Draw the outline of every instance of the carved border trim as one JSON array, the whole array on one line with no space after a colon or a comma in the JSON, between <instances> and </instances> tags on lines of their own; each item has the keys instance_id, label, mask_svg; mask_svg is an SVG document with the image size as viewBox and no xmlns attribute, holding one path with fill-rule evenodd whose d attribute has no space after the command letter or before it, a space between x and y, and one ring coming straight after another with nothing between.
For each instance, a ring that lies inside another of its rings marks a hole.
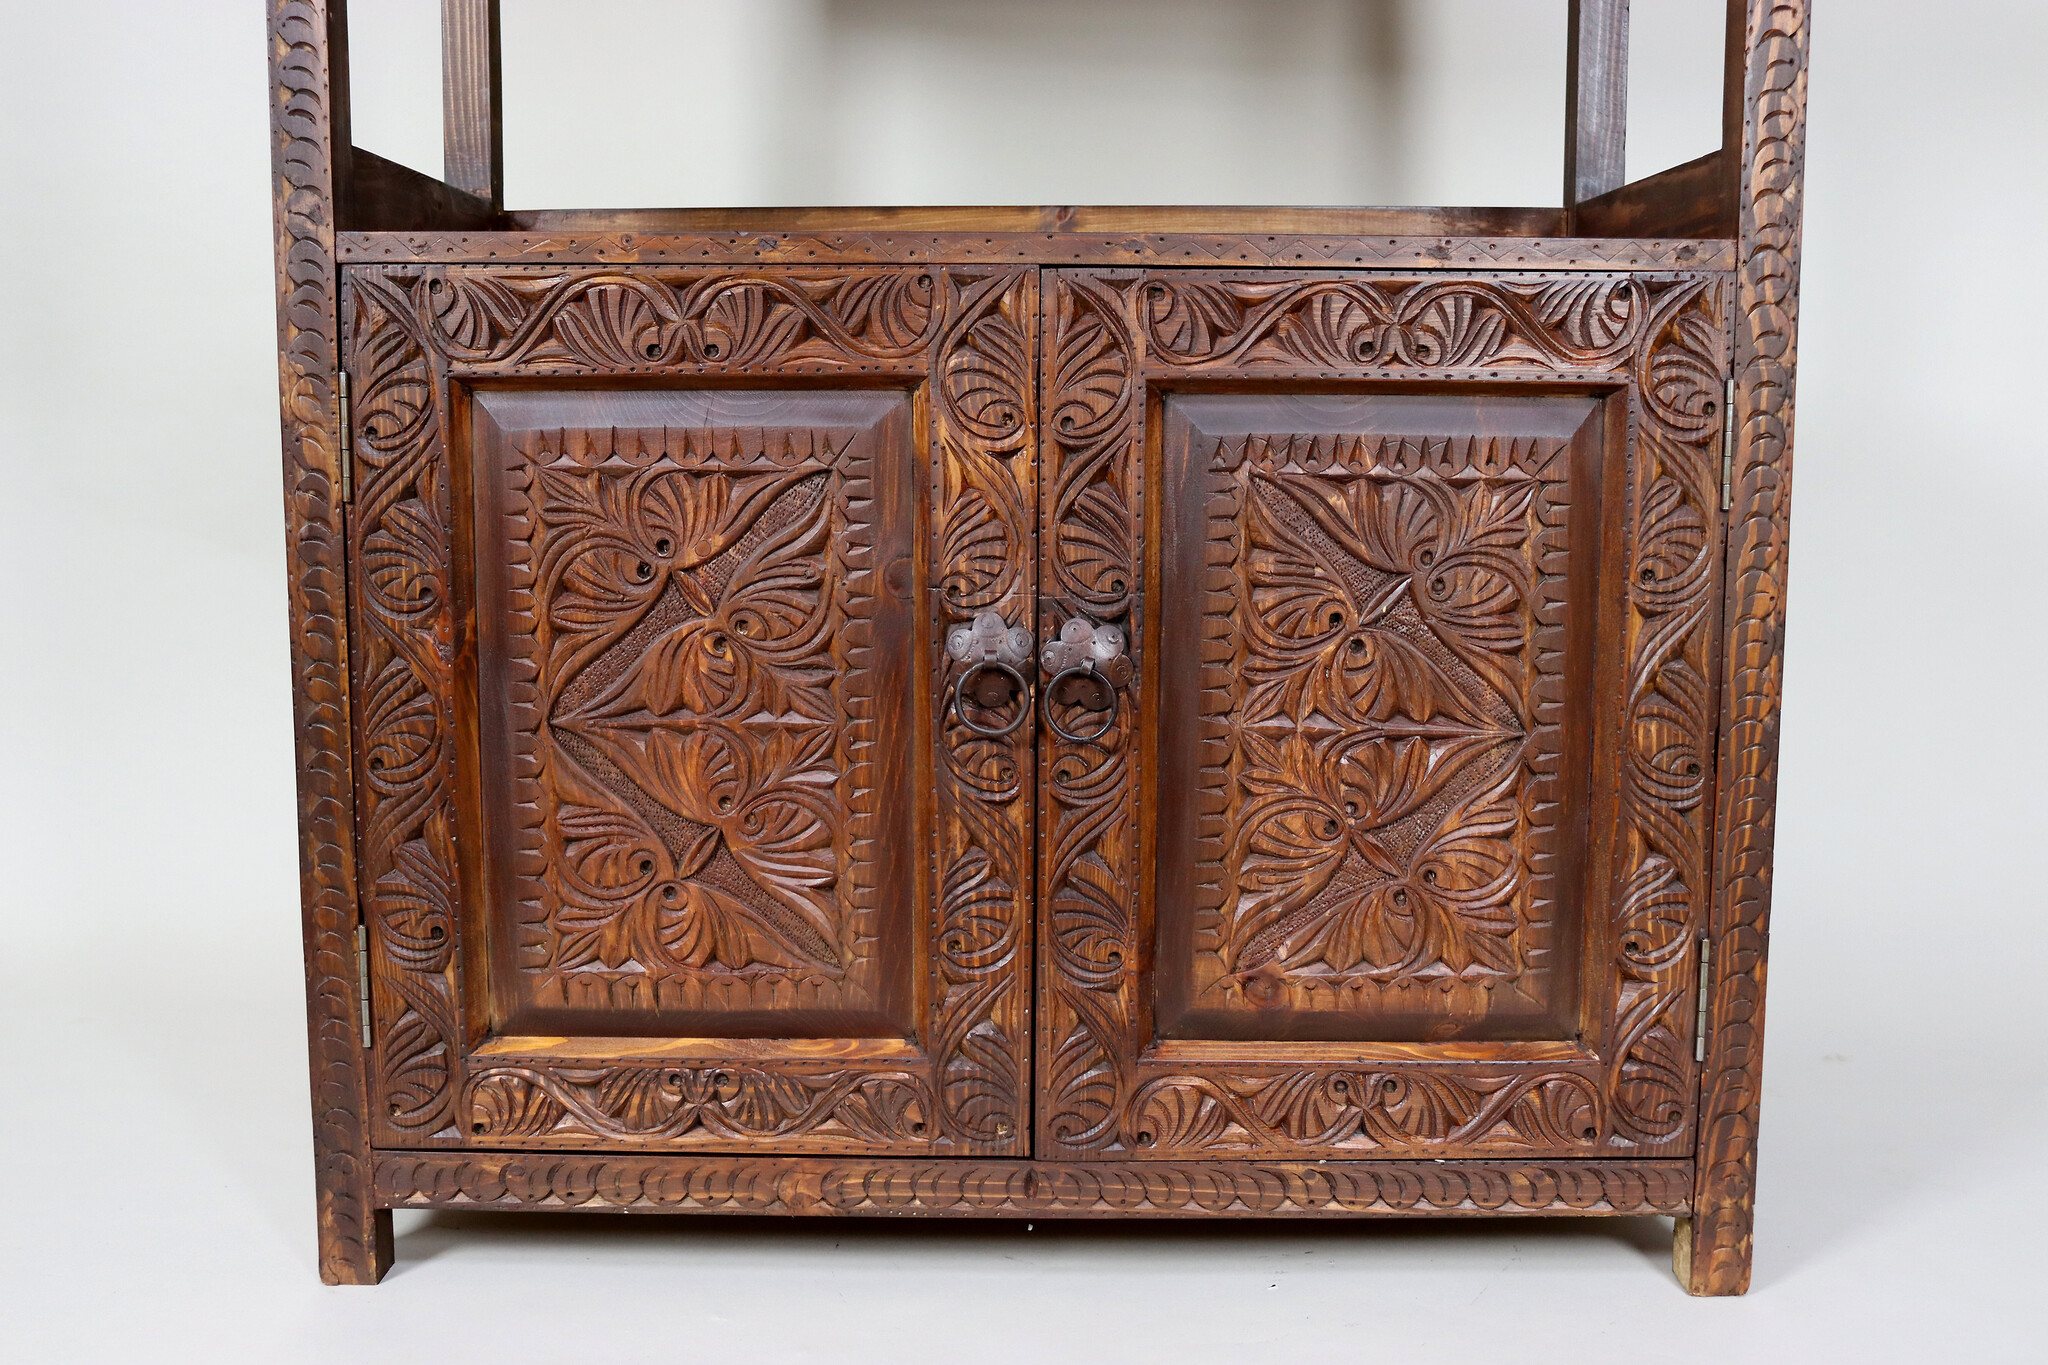
<instances>
[{"instance_id":1,"label":"carved border trim","mask_svg":"<svg viewBox=\"0 0 2048 1365\"><path fill-rule=\"evenodd\" d=\"M1772 891L1792 454L1794 381L1809 36L1806 0L1748 0L1745 37L1746 64L1739 206L1742 260L1736 279L1733 328L1737 439L1725 566L1726 598L1716 825L1713 977L1700 1104L1696 1216L1680 1238L1680 1272L1693 1294L1740 1294L1749 1286L1751 1264L1768 933Z\"/></svg>"},{"instance_id":2,"label":"carved border trim","mask_svg":"<svg viewBox=\"0 0 2048 1365\"><path fill-rule=\"evenodd\" d=\"M1002 233L785 232L704 234L620 230L611 232L346 232L338 237L342 263L685 263L705 265L770 263L803 266L870 263L1040 264L1049 267L1096 265L1290 268L1386 267L1432 269L1730 270L1736 263L1732 242L1718 240L1477 237L1351 237L1339 235Z\"/></svg>"},{"instance_id":3,"label":"carved border trim","mask_svg":"<svg viewBox=\"0 0 2048 1365\"><path fill-rule=\"evenodd\" d=\"M1185 1217L1560 1214L1686 1214L1693 1172L1690 1161L1522 1163L1505 1162L1161 1163L1092 1164L1015 1161L832 1161L774 1158L389 1152L378 1155L375 1196L382 1207L520 1211L1011 1217Z\"/></svg>"},{"instance_id":4,"label":"carved border trim","mask_svg":"<svg viewBox=\"0 0 2048 1365\"><path fill-rule=\"evenodd\" d=\"M374 1283L391 1262L390 1219L373 1205L352 936L357 919L354 876L343 514L334 495L339 443L334 383L339 331L332 206L334 192L328 14L320 0L273 0L267 11L279 352L302 903L311 1061L319 1268L327 1283Z\"/></svg>"}]
</instances>

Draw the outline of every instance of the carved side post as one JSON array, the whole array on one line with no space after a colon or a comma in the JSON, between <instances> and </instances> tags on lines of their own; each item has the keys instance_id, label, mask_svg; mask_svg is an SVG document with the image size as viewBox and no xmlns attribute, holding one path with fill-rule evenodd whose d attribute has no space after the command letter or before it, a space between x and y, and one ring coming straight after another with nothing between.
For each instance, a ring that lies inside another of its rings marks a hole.
<instances>
[{"instance_id":1,"label":"carved side post","mask_svg":"<svg viewBox=\"0 0 2048 1365\"><path fill-rule=\"evenodd\" d=\"M1712 918L1713 947L1693 1218L1679 1227L1674 1266L1691 1294L1740 1295L1750 1280L1768 928L1772 880L1793 422L1793 386L1802 191L1809 5L1806 0L1731 0L1731 44L1741 42L1742 118L1729 135L1739 134L1739 249L1734 334L1737 427L1726 563L1725 631L1716 815L1717 840Z\"/></svg>"},{"instance_id":2,"label":"carved side post","mask_svg":"<svg viewBox=\"0 0 2048 1365\"><path fill-rule=\"evenodd\" d=\"M343 508L340 503L338 409L335 392L339 323L334 241L336 192L348 152L345 14L341 0L271 0L268 11L273 142L272 154L285 496L287 522L302 901L307 977L320 1272L329 1284L374 1284L391 1264L391 1214L374 1207L370 1151L364 1122L366 1063L359 1030L353 935L357 915L353 865Z\"/></svg>"}]
</instances>

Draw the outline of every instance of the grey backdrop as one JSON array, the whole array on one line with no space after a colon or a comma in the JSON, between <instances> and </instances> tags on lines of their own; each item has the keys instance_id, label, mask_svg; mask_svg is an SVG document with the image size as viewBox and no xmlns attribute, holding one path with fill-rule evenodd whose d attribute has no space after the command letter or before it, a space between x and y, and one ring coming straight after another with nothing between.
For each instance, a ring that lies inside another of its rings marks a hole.
<instances>
[{"instance_id":1,"label":"grey backdrop","mask_svg":"<svg viewBox=\"0 0 2048 1365\"><path fill-rule=\"evenodd\" d=\"M2048 180L2048 9L2030 0L1819 0L1813 61L1789 659L1756 1284L1746 1301L1687 1301L1668 1276L1668 1225L1652 1222L1225 1228L604 1222L400 1216L400 1266L381 1290L324 1290L315 1280L291 783L262 16L255 2L12 4L0 72L0 1036L5 1036L0 1354L17 1361L553 1358L638 1353L777 1361L1209 1359L1321 1354L1390 1359L2039 1359L2043 1133L2042 685L2047 461L2038 394ZM1563 0L1373 2L777 0L722 5L506 0L512 199L519 204L856 201L1556 202ZM359 142L432 169L438 145L431 0L357 0ZM1712 68L1695 38L1715 0L1637 0L1639 53L1667 63L1636 83L1637 173L1711 146Z\"/></svg>"}]
</instances>

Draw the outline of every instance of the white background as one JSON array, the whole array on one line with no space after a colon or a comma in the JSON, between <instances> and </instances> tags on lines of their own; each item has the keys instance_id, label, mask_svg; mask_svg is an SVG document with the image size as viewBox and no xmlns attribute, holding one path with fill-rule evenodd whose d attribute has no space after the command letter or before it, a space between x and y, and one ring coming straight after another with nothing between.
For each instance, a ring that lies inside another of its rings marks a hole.
<instances>
[{"instance_id":1,"label":"white background","mask_svg":"<svg viewBox=\"0 0 2048 1365\"><path fill-rule=\"evenodd\" d=\"M2028 0L1819 0L1812 70L1791 613L1755 1287L1745 1300L1689 1301L1670 1279L1663 1221L1109 1227L400 1215L398 1266L381 1289L323 1289L315 1275L294 830L262 15L257 2L10 4L0 49L0 1161L0 1356L10 1361L679 1358L780 1361L1357 1360L2038 1360L2048 1356L2041 1304L2044 1139L2042 691L2047 460L2039 402L2048 186L2048 8ZM1563 0L1253 3L1249 0L764 0L720 5L504 0L512 202L1557 202ZM1634 173L1690 158L1714 143L1710 0L1640 0ZM433 170L438 143L431 0L357 0L359 143Z\"/></svg>"}]
</instances>

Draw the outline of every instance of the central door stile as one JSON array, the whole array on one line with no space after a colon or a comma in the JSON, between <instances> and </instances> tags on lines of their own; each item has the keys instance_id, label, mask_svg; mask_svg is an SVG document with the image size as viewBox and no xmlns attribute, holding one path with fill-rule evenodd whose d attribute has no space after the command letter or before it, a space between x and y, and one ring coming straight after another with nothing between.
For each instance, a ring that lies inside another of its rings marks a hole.
<instances>
[{"instance_id":1,"label":"central door stile","mask_svg":"<svg viewBox=\"0 0 2048 1365\"><path fill-rule=\"evenodd\" d=\"M1139 821L1144 703L1144 395L1133 353L1135 334L1116 278L1059 271L1044 275L1041 365L1045 427L1038 544L1041 585L1038 619L1040 642L1053 641L1070 621L1120 629L1133 671L1111 719L1040 728L1037 1036L1037 1153L1042 1159L1099 1156L1127 1150L1121 1123L1132 1081L1123 1040L1149 1009L1141 994L1147 926L1141 924L1144 851ZM1041 711L1058 714L1063 701L1042 696Z\"/></svg>"},{"instance_id":2,"label":"central door stile","mask_svg":"<svg viewBox=\"0 0 2048 1365\"><path fill-rule=\"evenodd\" d=\"M1040 271L949 271L952 317L932 383L929 557L918 580L928 584L933 614L930 713L935 754L931 990L936 999L926 1053L939 1060L944 1120L972 1150L1029 1155L1032 1107L1033 794L1037 786L1029 687L1012 697L974 691L980 660L950 646L957 633L972 634L978 619L1028 633L1038 591L1033 549L1039 483L1036 366ZM980 669L981 678L1000 683L1002 674Z\"/></svg>"}]
</instances>

